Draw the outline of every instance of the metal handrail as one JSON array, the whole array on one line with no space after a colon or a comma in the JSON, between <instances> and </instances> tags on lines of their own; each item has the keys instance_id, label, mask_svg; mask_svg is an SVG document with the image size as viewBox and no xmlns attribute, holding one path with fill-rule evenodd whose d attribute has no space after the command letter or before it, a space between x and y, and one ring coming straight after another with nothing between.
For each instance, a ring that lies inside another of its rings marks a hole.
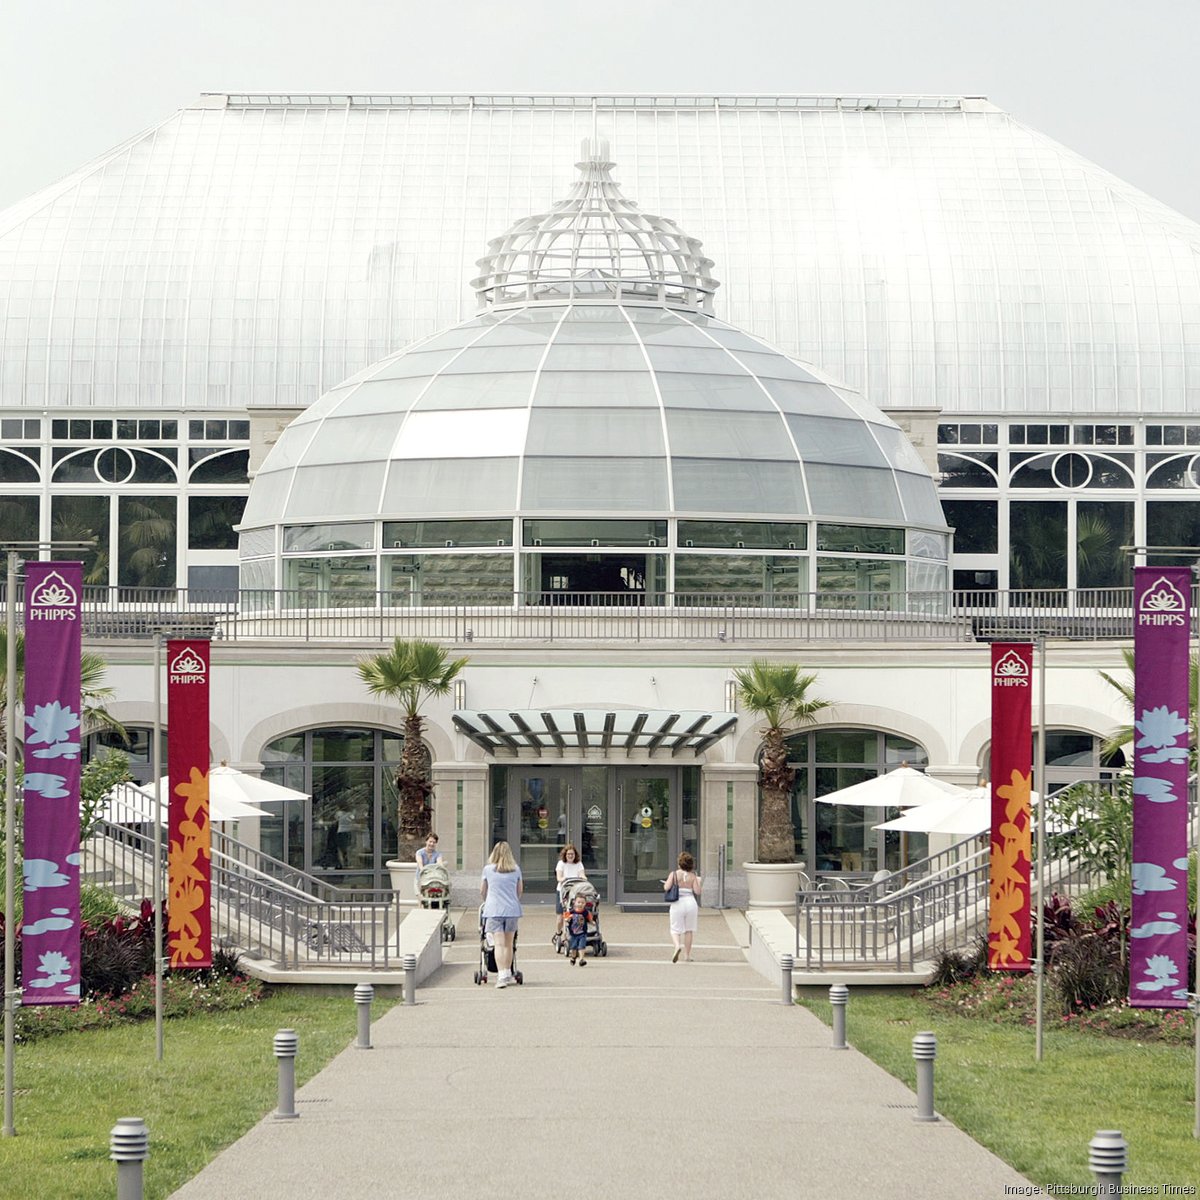
<instances>
[{"instance_id":1,"label":"metal handrail","mask_svg":"<svg viewBox=\"0 0 1200 1200\"><path fill-rule=\"evenodd\" d=\"M366 590L155 589L86 587L83 599L83 630L89 641L150 638L157 631L238 641L349 641L375 643L402 636L453 642L683 641L729 643L739 641L975 641L1042 636L1089 640L1126 640L1132 636L1131 588L1058 590L858 592L648 593L482 592L460 597L459 602L416 606L397 592Z\"/></svg>"},{"instance_id":2,"label":"metal handrail","mask_svg":"<svg viewBox=\"0 0 1200 1200\"><path fill-rule=\"evenodd\" d=\"M214 831L211 868L214 933L243 951L293 969L335 966L388 968L394 923L394 907L391 892L341 890L325 884L326 894L318 898L291 881L274 877L248 858L270 858L229 838L221 831ZM84 875L117 894L132 890L131 899L150 894L153 880L153 840L144 822L125 824L101 819L84 845ZM166 847L161 849L158 870L167 869ZM310 876L299 883L323 883Z\"/></svg>"},{"instance_id":3,"label":"metal handrail","mask_svg":"<svg viewBox=\"0 0 1200 1200\"><path fill-rule=\"evenodd\" d=\"M851 892L812 891L798 892L795 899L796 961L811 970L848 965L910 971L945 948L967 946L987 919L990 847L973 847L976 838L968 838L912 867L916 869L941 859L943 864L923 878L909 875L910 867ZM1094 887L1103 881L1086 871L1078 856L1068 850L1047 859L1044 875L1048 892ZM1031 873L1031 895L1040 903L1042 873L1038 869L1035 852Z\"/></svg>"}]
</instances>

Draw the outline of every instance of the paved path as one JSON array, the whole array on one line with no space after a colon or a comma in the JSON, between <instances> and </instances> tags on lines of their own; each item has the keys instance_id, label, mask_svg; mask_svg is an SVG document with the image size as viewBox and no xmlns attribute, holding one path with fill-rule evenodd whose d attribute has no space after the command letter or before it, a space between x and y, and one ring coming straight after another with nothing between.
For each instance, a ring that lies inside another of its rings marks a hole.
<instances>
[{"instance_id":1,"label":"paved path","mask_svg":"<svg viewBox=\"0 0 1200 1200\"><path fill-rule=\"evenodd\" d=\"M502 991L472 985L478 946L473 913L464 917L448 963L419 993L416 1007L397 1006L374 1024L372 1052L347 1049L297 1094L298 1121L264 1120L174 1195L180 1200L201 1200L246 1195L355 1200L368 1196L465 1200L512 1191L538 1196L670 1200L765 1198L984 1200L1027 1181L949 1123L916 1124L914 1094L856 1052L832 1052L828 1028L802 1009L780 1005L778 990L745 964L738 943L745 930L740 915L703 911L695 963L670 964L665 915L603 916L610 957L572 968L549 948L554 914L535 910L523 920L518 957L526 982Z\"/></svg>"}]
</instances>

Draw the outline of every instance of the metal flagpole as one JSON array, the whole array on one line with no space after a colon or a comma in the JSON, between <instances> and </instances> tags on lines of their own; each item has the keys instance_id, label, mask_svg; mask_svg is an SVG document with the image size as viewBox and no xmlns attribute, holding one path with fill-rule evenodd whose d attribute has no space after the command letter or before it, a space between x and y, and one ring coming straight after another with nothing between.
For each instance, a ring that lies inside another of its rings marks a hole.
<instances>
[{"instance_id":1,"label":"metal flagpole","mask_svg":"<svg viewBox=\"0 0 1200 1200\"><path fill-rule=\"evenodd\" d=\"M162 912L162 821L163 809L161 793L162 766L161 761L161 688L162 630L155 630L153 703L154 707L153 742L151 758L154 781L153 862L152 900L154 913L155 1015L156 1059L160 1062L164 1056L163 1004L163 976L164 970Z\"/></svg>"},{"instance_id":2,"label":"metal flagpole","mask_svg":"<svg viewBox=\"0 0 1200 1200\"><path fill-rule=\"evenodd\" d=\"M1046 858L1045 835L1047 820L1046 747L1046 640L1044 635L1037 638L1039 661L1039 698L1037 754L1035 764L1035 789L1039 797L1036 848L1038 889L1036 913L1036 950L1034 964L1036 983L1036 1061L1042 1061L1044 1054L1043 1035L1044 1031L1045 949Z\"/></svg>"},{"instance_id":3,"label":"metal flagpole","mask_svg":"<svg viewBox=\"0 0 1200 1200\"><path fill-rule=\"evenodd\" d=\"M16 590L19 559L16 552L10 550L7 556L6 623L7 638L5 736L5 851L4 1010L4 1100L3 1137L15 1136L14 1111L14 1070L15 1010L18 994L15 984L15 864L16 860L15 779L16 655Z\"/></svg>"}]
</instances>

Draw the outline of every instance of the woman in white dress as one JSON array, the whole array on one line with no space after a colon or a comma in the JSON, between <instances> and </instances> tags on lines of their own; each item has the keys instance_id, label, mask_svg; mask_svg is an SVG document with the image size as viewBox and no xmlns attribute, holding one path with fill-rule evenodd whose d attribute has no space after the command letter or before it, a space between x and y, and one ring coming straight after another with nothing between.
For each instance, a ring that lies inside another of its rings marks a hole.
<instances>
[{"instance_id":1,"label":"woman in white dress","mask_svg":"<svg viewBox=\"0 0 1200 1200\"><path fill-rule=\"evenodd\" d=\"M695 863L692 855L685 851L679 855L676 870L672 871L665 882L665 888L670 888L673 882L679 886L679 899L670 904L670 930L674 948L671 963L678 962L682 953L688 962L693 961L692 954L693 939L698 925L699 898L702 890L702 879L694 871Z\"/></svg>"}]
</instances>

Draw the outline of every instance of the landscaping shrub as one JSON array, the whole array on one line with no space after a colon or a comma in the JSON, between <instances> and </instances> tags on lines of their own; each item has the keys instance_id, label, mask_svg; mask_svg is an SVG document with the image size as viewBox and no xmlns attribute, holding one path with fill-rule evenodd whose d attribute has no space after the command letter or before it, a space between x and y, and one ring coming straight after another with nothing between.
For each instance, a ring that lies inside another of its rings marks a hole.
<instances>
[{"instance_id":1,"label":"landscaping shrub","mask_svg":"<svg viewBox=\"0 0 1200 1200\"><path fill-rule=\"evenodd\" d=\"M1118 1002L1126 996L1128 987L1128 965L1110 938L1096 932L1060 942L1048 962L1048 980L1060 1011L1064 1013L1078 1013L1095 1009L1112 1002Z\"/></svg>"},{"instance_id":2,"label":"landscaping shrub","mask_svg":"<svg viewBox=\"0 0 1200 1200\"><path fill-rule=\"evenodd\" d=\"M126 993L140 980L154 970L154 931L153 908L151 901L143 900L138 915L133 917L120 916L83 927L81 939L81 995L117 997Z\"/></svg>"},{"instance_id":3,"label":"landscaping shrub","mask_svg":"<svg viewBox=\"0 0 1200 1200\"><path fill-rule=\"evenodd\" d=\"M986 972L988 947L987 934L981 934L976 940L974 949L969 951L943 950L937 957L933 974L930 980L930 986L946 988L977 977Z\"/></svg>"}]
</instances>

